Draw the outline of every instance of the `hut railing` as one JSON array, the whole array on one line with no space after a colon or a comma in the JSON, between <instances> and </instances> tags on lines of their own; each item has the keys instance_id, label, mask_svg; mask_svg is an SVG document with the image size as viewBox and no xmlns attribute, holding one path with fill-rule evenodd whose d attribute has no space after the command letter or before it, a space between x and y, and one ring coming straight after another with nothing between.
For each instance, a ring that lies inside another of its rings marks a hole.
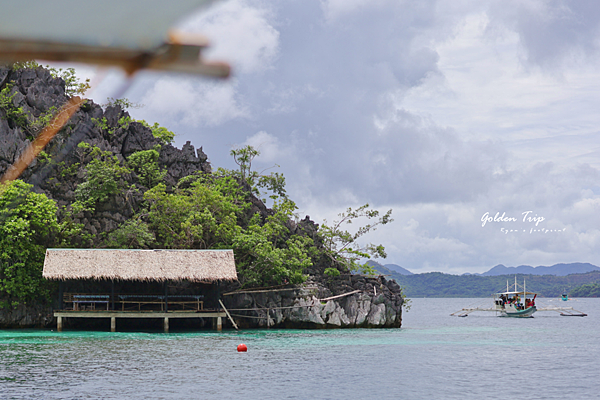
<instances>
[{"instance_id":1,"label":"hut railing","mask_svg":"<svg viewBox=\"0 0 600 400\"><path fill-rule=\"evenodd\" d=\"M204 295L175 295L147 294L116 294L113 298L108 294L74 293L64 293L63 298L63 302L67 304L67 309L71 309L75 311L94 311L98 309L100 305L106 305L106 310L109 310L111 302L123 311L128 311L135 310L140 311L145 310L152 311L156 310L165 311L165 301L169 308L173 307L179 310L188 311L204 311Z\"/></svg>"}]
</instances>

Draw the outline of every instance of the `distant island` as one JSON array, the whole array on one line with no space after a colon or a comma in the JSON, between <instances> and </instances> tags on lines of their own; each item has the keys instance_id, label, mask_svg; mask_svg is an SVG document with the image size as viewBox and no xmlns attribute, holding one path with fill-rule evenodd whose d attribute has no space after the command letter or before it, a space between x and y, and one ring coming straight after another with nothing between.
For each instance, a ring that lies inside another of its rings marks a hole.
<instances>
[{"instance_id":1,"label":"distant island","mask_svg":"<svg viewBox=\"0 0 600 400\"><path fill-rule=\"evenodd\" d=\"M507 280L512 282L516 274L520 283L525 279L529 288L544 297L557 297L566 291L572 297L600 297L600 267L587 263L575 263L533 267L529 266L509 267L498 265L481 274L471 274L455 275L438 272L415 274L406 269L395 264L380 264L374 261L368 261L369 266L381 274L386 275L395 280L403 288L404 294L408 297L486 297L506 287Z\"/></svg>"},{"instance_id":2,"label":"distant island","mask_svg":"<svg viewBox=\"0 0 600 400\"><path fill-rule=\"evenodd\" d=\"M486 276L510 275L519 274L546 275L565 276L576 273L584 273L594 271L600 271L600 267L587 263L570 263L568 264L561 263L550 266L540 266L534 267L527 265L523 265L516 267L507 267L501 264L500 264L479 275Z\"/></svg>"}]
</instances>

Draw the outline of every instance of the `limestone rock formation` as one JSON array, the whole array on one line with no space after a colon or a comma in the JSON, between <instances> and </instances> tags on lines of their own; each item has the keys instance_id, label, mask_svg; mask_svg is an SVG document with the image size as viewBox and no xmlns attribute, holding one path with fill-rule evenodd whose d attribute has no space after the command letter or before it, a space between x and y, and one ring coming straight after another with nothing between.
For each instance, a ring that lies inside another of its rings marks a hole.
<instances>
[{"instance_id":1,"label":"limestone rock formation","mask_svg":"<svg viewBox=\"0 0 600 400\"><path fill-rule=\"evenodd\" d=\"M302 287L293 287L260 291L241 291L228 294L224 296L225 305L235 317L236 322L240 327L253 328L325 328L400 327L402 320L402 306L404 301L401 294L400 288L396 282L387 280L383 277L368 277L357 275L349 275L330 279L327 283L310 281Z\"/></svg>"},{"instance_id":2,"label":"limestone rock formation","mask_svg":"<svg viewBox=\"0 0 600 400\"><path fill-rule=\"evenodd\" d=\"M39 158L30 165L20 178L34 185L36 190L55 200L60 207L72 203L75 199L76 187L86 179L81 169L72 174L64 173L64 168L78 163L82 165L85 157L78 145L83 141L104 151L109 151L122 162L134 152L153 149L160 142L152 134L150 129L138 122L132 121L128 113L119 106L109 106L105 109L88 99L69 122L44 149L49 157L45 162ZM22 108L33 120L53 107L60 108L66 101L64 80L54 77L45 68L11 70L0 66L0 89L6 87L7 82L12 82L13 106ZM142 197L138 192L119 194L96 210L94 214L85 213L75 222L84 224L86 230L94 234L111 231L133 215ZM192 143L188 142L180 149L168 144L161 147L158 163L160 168L166 170L165 181L167 185L175 185L179 179L198 171L211 172L211 166L201 148L196 151ZM7 119L4 111L0 108L0 177L34 139L36 132L27 132L20 126ZM123 177L130 185L134 180L133 173Z\"/></svg>"}]
</instances>

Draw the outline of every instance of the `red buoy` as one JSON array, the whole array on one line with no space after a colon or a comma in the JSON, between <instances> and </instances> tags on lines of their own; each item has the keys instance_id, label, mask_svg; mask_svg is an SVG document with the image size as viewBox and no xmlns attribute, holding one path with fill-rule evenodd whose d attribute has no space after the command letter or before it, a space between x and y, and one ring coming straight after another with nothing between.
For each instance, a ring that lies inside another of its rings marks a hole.
<instances>
[{"instance_id":1,"label":"red buoy","mask_svg":"<svg viewBox=\"0 0 600 400\"><path fill-rule=\"evenodd\" d=\"M240 352L246 352L247 350L247 346L244 344L239 344L237 347L237 351Z\"/></svg>"}]
</instances>

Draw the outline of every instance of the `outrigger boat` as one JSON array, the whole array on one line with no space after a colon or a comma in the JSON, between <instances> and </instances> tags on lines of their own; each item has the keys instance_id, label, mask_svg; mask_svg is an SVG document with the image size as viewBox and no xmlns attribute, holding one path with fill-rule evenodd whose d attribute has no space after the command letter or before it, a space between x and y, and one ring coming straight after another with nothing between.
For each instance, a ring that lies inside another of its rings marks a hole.
<instances>
[{"instance_id":1,"label":"outrigger boat","mask_svg":"<svg viewBox=\"0 0 600 400\"><path fill-rule=\"evenodd\" d=\"M588 316L582 312L575 310L571 307L551 307L537 308L535 301L538 293L526 291L525 280L521 291L519 290L516 275L515 277L514 290L511 291L507 279L507 284L506 291L494 294L493 296L494 302L493 307L489 308L482 308L478 307L472 308L466 308L451 314L452 316L465 317L471 313L477 311L482 311L495 312L500 316L505 317L528 318L533 318L533 314L537 311L553 311L558 312L563 316Z\"/></svg>"}]
</instances>

